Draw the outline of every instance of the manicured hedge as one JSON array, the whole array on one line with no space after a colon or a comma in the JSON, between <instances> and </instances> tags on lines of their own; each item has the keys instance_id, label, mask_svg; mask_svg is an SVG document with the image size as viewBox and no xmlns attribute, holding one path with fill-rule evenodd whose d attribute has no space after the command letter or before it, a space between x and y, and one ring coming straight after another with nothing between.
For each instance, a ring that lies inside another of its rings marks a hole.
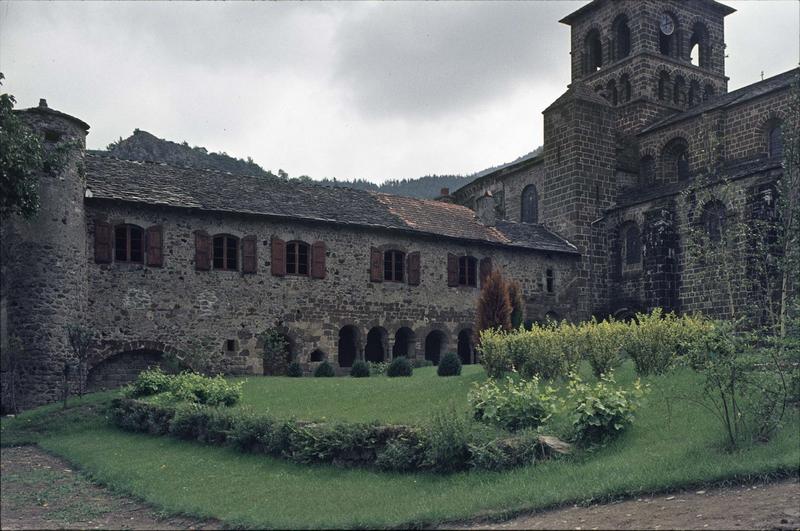
<instances>
[{"instance_id":1,"label":"manicured hedge","mask_svg":"<svg viewBox=\"0 0 800 531\"><path fill-rule=\"evenodd\" d=\"M535 434L492 440L478 438L465 429L456 430L464 434L459 440L458 447L452 447L453 426L460 422L454 418L425 428L402 425L384 425L377 423L325 423L275 419L269 416L241 410L195 404L167 405L122 397L114 399L111 406L111 419L114 424L125 430L160 435L169 434L178 438L216 445L227 445L243 452L260 453L299 462L377 468L382 470L447 472L471 468L496 470L533 463L538 458L549 457L555 453L546 439ZM447 441L452 448L442 448L442 441Z\"/></svg>"}]
</instances>

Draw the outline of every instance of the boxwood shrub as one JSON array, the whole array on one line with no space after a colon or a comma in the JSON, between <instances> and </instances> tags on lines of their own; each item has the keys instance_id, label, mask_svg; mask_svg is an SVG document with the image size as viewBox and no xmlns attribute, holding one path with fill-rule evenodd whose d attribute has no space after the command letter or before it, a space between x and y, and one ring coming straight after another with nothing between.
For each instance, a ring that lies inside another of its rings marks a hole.
<instances>
[{"instance_id":1,"label":"boxwood shrub","mask_svg":"<svg viewBox=\"0 0 800 531\"><path fill-rule=\"evenodd\" d=\"M328 361L324 361L314 370L314 377L331 377L335 376L335 372L333 367Z\"/></svg>"},{"instance_id":2,"label":"boxwood shrub","mask_svg":"<svg viewBox=\"0 0 800 531\"><path fill-rule=\"evenodd\" d=\"M460 359L456 354L451 352L444 355L441 360L438 366L437 371L438 376L457 376L461 374L462 366Z\"/></svg>"},{"instance_id":3,"label":"boxwood shrub","mask_svg":"<svg viewBox=\"0 0 800 531\"><path fill-rule=\"evenodd\" d=\"M353 365L350 372L350 376L358 378L369 377L370 375L370 368L368 364L364 361L358 360Z\"/></svg>"},{"instance_id":4,"label":"boxwood shrub","mask_svg":"<svg viewBox=\"0 0 800 531\"><path fill-rule=\"evenodd\" d=\"M401 357L394 358L388 367L386 373L388 377L410 377L413 373L412 365L406 357L401 356Z\"/></svg>"},{"instance_id":5,"label":"boxwood shrub","mask_svg":"<svg viewBox=\"0 0 800 531\"><path fill-rule=\"evenodd\" d=\"M296 361L294 361L287 366L286 376L291 377L303 377L303 371L302 367L300 363Z\"/></svg>"}]
</instances>

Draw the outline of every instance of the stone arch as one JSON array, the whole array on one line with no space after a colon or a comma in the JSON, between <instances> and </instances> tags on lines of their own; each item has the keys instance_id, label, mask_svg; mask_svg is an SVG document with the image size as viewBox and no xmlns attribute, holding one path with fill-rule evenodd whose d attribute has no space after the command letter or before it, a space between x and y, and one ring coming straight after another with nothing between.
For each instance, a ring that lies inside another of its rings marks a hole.
<instances>
[{"instance_id":1,"label":"stone arch","mask_svg":"<svg viewBox=\"0 0 800 531\"><path fill-rule=\"evenodd\" d=\"M686 102L686 82L684 77L678 74L675 78L673 86L673 100L672 100L675 105L684 105Z\"/></svg>"},{"instance_id":2,"label":"stone arch","mask_svg":"<svg viewBox=\"0 0 800 531\"><path fill-rule=\"evenodd\" d=\"M321 362L327 359L327 354L320 349L316 349L310 353L308 360L313 363L317 362Z\"/></svg>"},{"instance_id":3,"label":"stone arch","mask_svg":"<svg viewBox=\"0 0 800 531\"><path fill-rule=\"evenodd\" d=\"M539 198L537 188L535 184L529 184L523 189L521 199L521 217L520 221L524 223L538 223L538 206Z\"/></svg>"},{"instance_id":4,"label":"stone arch","mask_svg":"<svg viewBox=\"0 0 800 531\"><path fill-rule=\"evenodd\" d=\"M693 24L689 44L689 59L692 64L702 68L706 68L710 66L710 57L711 47L708 29L704 23L697 19Z\"/></svg>"},{"instance_id":5,"label":"stone arch","mask_svg":"<svg viewBox=\"0 0 800 531\"><path fill-rule=\"evenodd\" d=\"M470 328L463 328L458 334L458 338L457 353L463 365L471 364L477 360L475 360L474 337L473 330Z\"/></svg>"},{"instance_id":6,"label":"stone arch","mask_svg":"<svg viewBox=\"0 0 800 531\"><path fill-rule=\"evenodd\" d=\"M184 353L178 349L164 343L155 341L106 341L96 348L90 356L87 369L86 382L87 390L94 391L118 387L134 380L140 371L153 367L164 367L165 357L169 357L179 362L179 368L183 367L178 360L184 359Z\"/></svg>"},{"instance_id":7,"label":"stone arch","mask_svg":"<svg viewBox=\"0 0 800 531\"><path fill-rule=\"evenodd\" d=\"M367 336L364 355L365 361L379 363L388 360L388 334L385 328L379 326L375 326L370 329Z\"/></svg>"},{"instance_id":8,"label":"stone arch","mask_svg":"<svg viewBox=\"0 0 800 531\"><path fill-rule=\"evenodd\" d=\"M665 69L660 69L658 73L657 98L660 101L670 101L672 94L672 88L671 75L669 71Z\"/></svg>"},{"instance_id":9,"label":"stone arch","mask_svg":"<svg viewBox=\"0 0 800 531\"><path fill-rule=\"evenodd\" d=\"M425 345L425 359L431 361L437 366L442 356L445 353L447 345L447 337L445 333L439 329L435 329L426 334Z\"/></svg>"},{"instance_id":10,"label":"stone arch","mask_svg":"<svg viewBox=\"0 0 800 531\"><path fill-rule=\"evenodd\" d=\"M628 15L624 13L619 13L614 19L612 23L612 42L611 51L613 60L620 60L629 56L632 50L632 36L629 24L629 19Z\"/></svg>"},{"instance_id":11,"label":"stone arch","mask_svg":"<svg viewBox=\"0 0 800 531\"><path fill-rule=\"evenodd\" d=\"M688 143L685 137L681 136L673 136L664 146L662 150L662 166L664 181L671 182L688 180L690 176L690 169L689 162L690 156Z\"/></svg>"},{"instance_id":12,"label":"stone arch","mask_svg":"<svg viewBox=\"0 0 800 531\"><path fill-rule=\"evenodd\" d=\"M351 367L356 360L360 358L359 352L360 350L360 337L358 329L354 326L349 324L341 327L338 334L337 349L337 361L340 367Z\"/></svg>"},{"instance_id":13,"label":"stone arch","mask_svg":"<svg viewBox=\"0 0 800 531\"><path fill-rule=\"evenodd\" d=\"M601 33L599 27L592 27L587 32L584 38L584 73L589 74L597 71L602 68L604 60Z\"/></svg>"},{"instance_id":14,"label":"stone arch","mask_svg":"<svg viewBox=\"0 0 800 531\"><path fill-rule=\"evenodd\" d=\"M659 16L666 15L672 19L673 29L671 34L667 35L660 30L660 22L658 19L655 25L659 38L659 52L663 55L678 59L681 55L681 38L682 32L680 19L673 11L668 10L660 12Z\"/></svg>"},{"instance_id":15,"label":"stone arch","mask_svg":"<svg viewBox=\"0 0 800 531\"><path fill-rule=\"evenodd\" d=\"M773 112L768 115L761 123L759 128L762 133L761 137L766 155L770 158L779 158L783 156L783 129L784 121L781 115Z\"/></svg>"},{"instance_id":16,"label":"stone arch","mask_svg":"<svg viewBox=\"0 0 800 531\"><path fill-rule=\"evenodd\" d=\"M403 356L409 359L413 359L416 354L416 336L413 330L409 327L403 326L396 331L394 338L394 343L392 349L392 358L395 358Z\"/></svg>"}]
</instances>

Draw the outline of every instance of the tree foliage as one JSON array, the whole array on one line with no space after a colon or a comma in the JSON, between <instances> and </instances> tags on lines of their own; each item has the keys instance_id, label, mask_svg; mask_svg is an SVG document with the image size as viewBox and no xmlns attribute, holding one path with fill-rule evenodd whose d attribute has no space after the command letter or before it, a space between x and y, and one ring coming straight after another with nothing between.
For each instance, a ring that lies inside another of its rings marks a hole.
<instances>
[{"instance_id":1,"label":"tree foliage","mask_svg":"<svg viewBox=\"0 0 800 531\"><path fill-rule=\"evenodd\" d=\"M476 320L476 331L480 334L483 330L492 329L510 330L512 326L511 318L512 312L512 307L509 295L508 285L499 270L494 270L488 275L483 283L477 305Z\"/></svg>"}]
</instances>

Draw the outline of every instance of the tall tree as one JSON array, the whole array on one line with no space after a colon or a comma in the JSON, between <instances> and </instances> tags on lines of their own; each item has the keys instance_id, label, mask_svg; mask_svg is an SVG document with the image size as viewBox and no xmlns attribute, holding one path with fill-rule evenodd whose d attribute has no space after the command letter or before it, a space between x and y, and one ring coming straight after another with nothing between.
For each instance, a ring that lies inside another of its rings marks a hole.
<instances>
[{"instance_id":1,"label":"tall tree","mask_svg":"<svg viewBox=\"0 0 800 531\"><path fill-rule=\"evenodd\" d=\"M512 309L506 282L499 270L495 269L487 277L482 286L477 306L476 317L476 331L479 335L485 329L499 329L509 331L512 327L511 319Z\"/></svg>"}]
</instances>

